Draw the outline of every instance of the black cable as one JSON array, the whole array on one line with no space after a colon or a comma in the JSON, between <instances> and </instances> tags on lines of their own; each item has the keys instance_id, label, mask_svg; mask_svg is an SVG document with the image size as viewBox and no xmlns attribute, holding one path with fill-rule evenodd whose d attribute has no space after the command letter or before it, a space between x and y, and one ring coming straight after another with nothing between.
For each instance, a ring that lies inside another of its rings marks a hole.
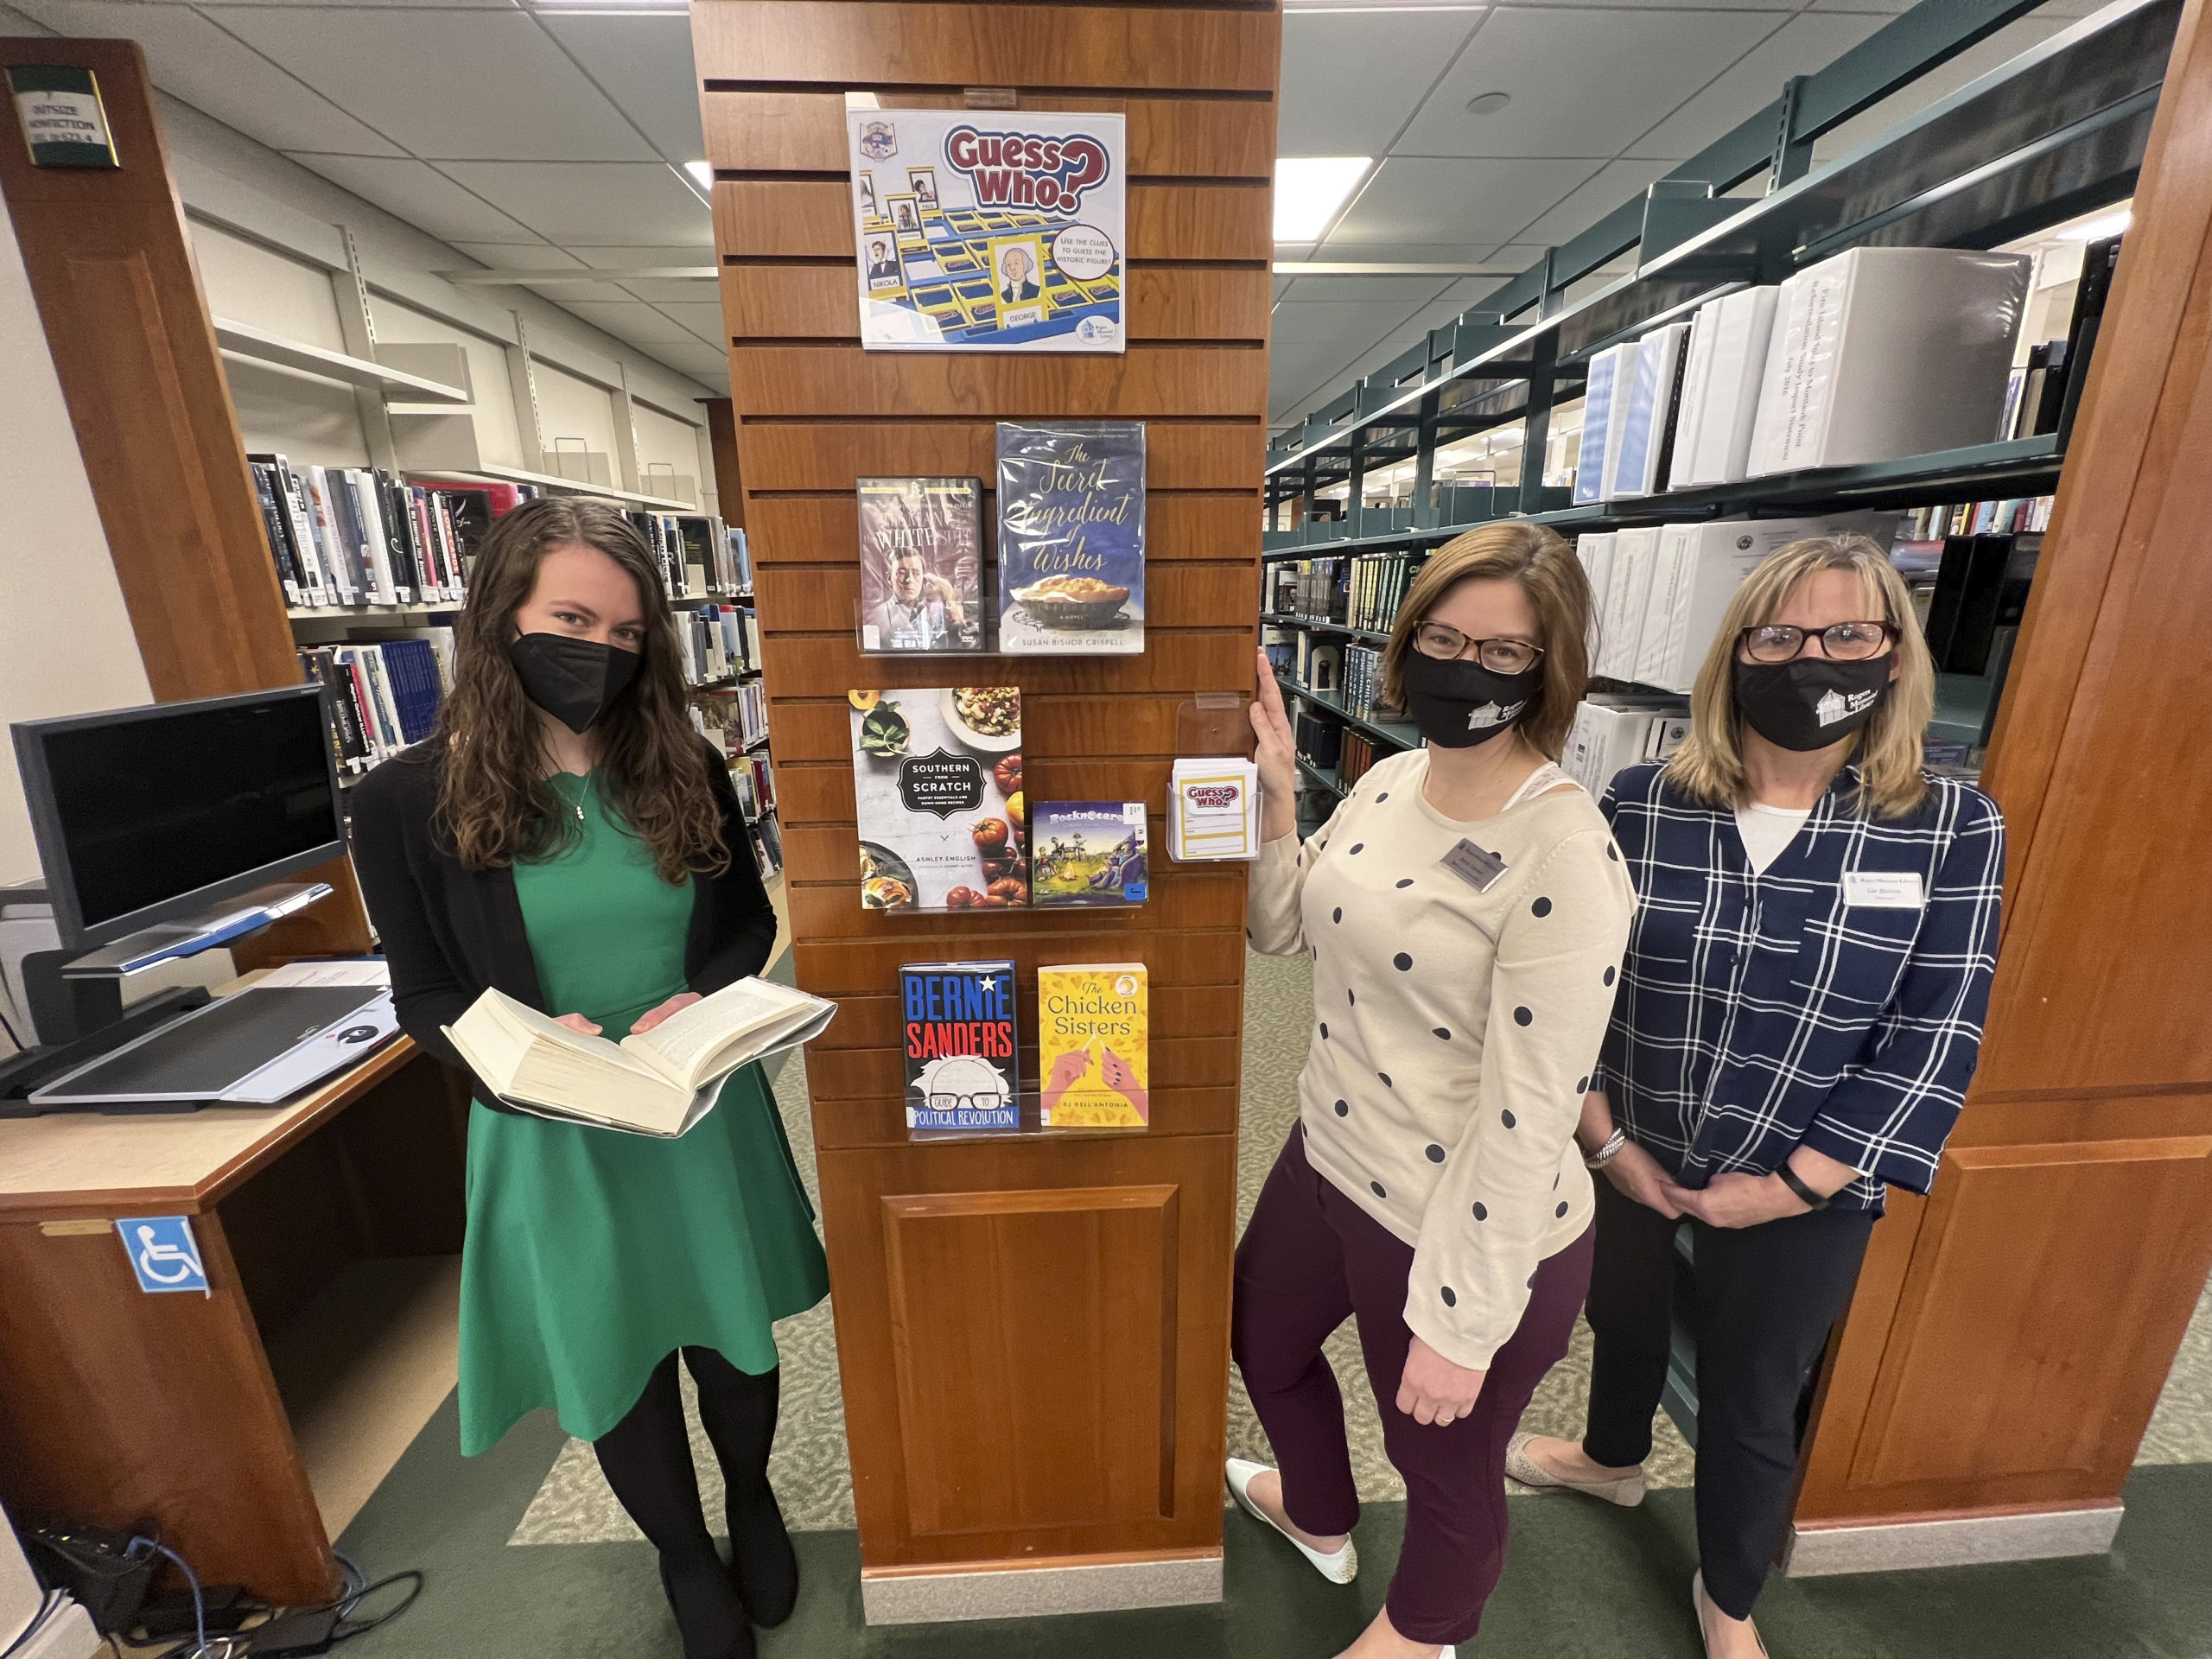
<instances>
[{"instance_id":1,"label":"black cable","mask_svg":"<svg viewBox=\"0 0 2212 1659\"><path fill-rule=\"evenodd\" d=\"M425 1588L425 1575L420 1569L408 1569L367 1585L346 1600L340 1625L334 1635L334 1645L377 1628L410 1607ZM368 1596L388 1586L409 1580L412 1581L407 1595L397 1605L379 1614L365 1619L351 1618L351 1609Z\"/></svg>"}]
</instances>

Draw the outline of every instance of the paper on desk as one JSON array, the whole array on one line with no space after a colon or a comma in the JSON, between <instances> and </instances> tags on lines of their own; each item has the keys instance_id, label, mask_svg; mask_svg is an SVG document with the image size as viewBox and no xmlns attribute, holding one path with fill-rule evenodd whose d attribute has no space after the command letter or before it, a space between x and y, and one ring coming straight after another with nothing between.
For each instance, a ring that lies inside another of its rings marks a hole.
<instances>
[{"instance_id":1,"label":"paper on desk","mask_svg":"<svg viewBox=\"0 0 2212 1659\"><path fill-rule=\"evenodd\" d=\"M257 982L257 988L287 988L313 986L389 986L390 979L388 962L381 957L321 961L299 961L273 970Z\"/></svg>"}]
</instances>

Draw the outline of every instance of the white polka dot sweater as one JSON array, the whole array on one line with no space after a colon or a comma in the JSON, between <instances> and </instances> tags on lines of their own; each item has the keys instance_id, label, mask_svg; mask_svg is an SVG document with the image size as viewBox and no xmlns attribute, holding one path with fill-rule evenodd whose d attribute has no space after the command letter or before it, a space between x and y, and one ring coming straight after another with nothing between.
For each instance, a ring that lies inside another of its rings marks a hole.
<instances>
[{"instance_id":1,"label":"white polka dot sweater","mask_svg":"<svg viewBox=\"0 0 2212 1659\"><path fill-rule=\"evenodd\" d=\"M1250 883L1247 918L1254 947L1277 955L1313 954L1317 1021L1299 1086L1306 1154L1313 1166L1415 1251L1405 1313L1409 1328L1455 1364L1482 1370L1517 1327L1538 1263L1578 1239L1593 1215L1591 1179L1572 1136L1609 1020L1635 896L1598 805L1578 786L1535 795L1478 824L1448 820L1422 797L1428 756L1414 750L1376 764L1327 823L1300 847L1291 836L1264 845ZM1503 861L1504 871L1480 890L1442 861L1464 840Z\"/></svg>"}]
</instances>

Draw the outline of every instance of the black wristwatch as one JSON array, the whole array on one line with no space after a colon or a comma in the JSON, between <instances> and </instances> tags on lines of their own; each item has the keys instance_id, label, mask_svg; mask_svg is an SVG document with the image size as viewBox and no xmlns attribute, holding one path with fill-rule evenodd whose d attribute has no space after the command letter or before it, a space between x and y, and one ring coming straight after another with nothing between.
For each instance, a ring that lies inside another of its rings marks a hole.
<instances>
[{"instance_id":1,"label":"black wristwatch","mask_svg":"<svg viewBox=\"0 0 2212 1659\"><path fill-rule=\"evenodd\" d=\"M1775 1172L1789 1188L1811 1210L1816 1211L1827 1207L1830 1202L1829 1197L1820 1194L1808 1185L1785 1161Z\"/></svg>"}]
</instances>

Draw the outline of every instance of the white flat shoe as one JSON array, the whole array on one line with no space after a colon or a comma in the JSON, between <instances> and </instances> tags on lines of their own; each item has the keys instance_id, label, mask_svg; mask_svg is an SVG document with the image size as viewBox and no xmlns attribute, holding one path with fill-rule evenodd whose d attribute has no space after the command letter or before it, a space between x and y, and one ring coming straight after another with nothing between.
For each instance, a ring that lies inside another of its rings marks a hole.
<instances>
[{"instance_id":1,"label":"white flat shoe","mask_svg":"<svg viewBox=\"0 0 2212 1659\"><path fill-rule=\"evenodd\" d=\"M1554 1474L1539 1464L1527 1452L1527 1443L1536 1436L1526 1431L1516 1433L1510 1441L1505 1466L1509 1477L1533 1488L1568 1490L1592 1496L1622 1507L1637 1507L1645 1496L1645 1483L1641 1466L1631 1475L1600 1481L1580 1481Z\"/></svg>"},{"instance_id":2,"label":"white flat shoe","mask_svg":"<svg viewBox=\"0 0 2212 1659\"><path fill-rule=\"evenodd\" d=\"M1336 1552L1325 1554L1308 1547L1273 1520L1249 1495L1249 1482L1260 1473L1269 1471L1268 1465L1232 1457L1226 1461L1226 1482L1232 1497L1243 1510L1285 1537L1326 1580L1340 1585L1352 1583L1359 1569L1355 1546L1350 1539ZM1443 1659L1451 1659L1451 1649L1446 1649Z\"/></svg>"}]
</instances>

